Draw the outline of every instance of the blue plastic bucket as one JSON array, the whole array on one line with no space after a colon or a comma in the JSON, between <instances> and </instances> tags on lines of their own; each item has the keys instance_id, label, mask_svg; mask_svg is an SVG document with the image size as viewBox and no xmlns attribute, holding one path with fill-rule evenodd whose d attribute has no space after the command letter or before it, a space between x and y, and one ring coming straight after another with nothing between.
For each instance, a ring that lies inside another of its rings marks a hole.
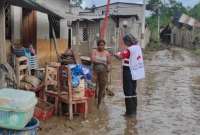
<instances>
[{"instance_id":1,"label":"blue plastic bucket","mask_svg":"<svg viewBox=\"0 0 200 135\"><path fill-rule=\"evenodd\" d=\"M39 126L39 120L35 119L37 118L32 118L32 119L26 126L26 127L20 130L16 130L6 129L0 128L0 135L37 135L37 130Z\"/></svg>"}]
</instances>

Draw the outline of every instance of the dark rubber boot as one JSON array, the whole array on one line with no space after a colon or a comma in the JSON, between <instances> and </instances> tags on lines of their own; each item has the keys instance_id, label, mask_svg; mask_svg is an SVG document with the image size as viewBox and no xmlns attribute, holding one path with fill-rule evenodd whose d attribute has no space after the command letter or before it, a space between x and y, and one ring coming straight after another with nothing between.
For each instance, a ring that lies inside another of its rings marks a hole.
<instances>
[{"instance_id":1,"label":"dark rubber boot","mask_svg":"<svg viewBox=\"0 0 200 135\"><path fill-rule=\"evenodd\" d=\"M137 97L133 97L132 100L133 106L132 113L136 115L137 113Z\"/></svg>"},{"instance_id":2,"label":"dark rubber boot","mask_svg":"<svg viewBox=\"0 0 200 135\"><path fill-rule=\"evenodd\" d=\"M126 114L124 115L129 116L136 115L137 111L137 98L135 97L133 98L126 98L125 100L126 110Z\"/></svg>"},{"instance_id":3,"label":"dark rubber boot","mask_svg":"<svg viewBox=\"0 0 200 135\"><path fill-rule=\"evenodd\" d=\"M125 100L126 108L126 115L131 115L132 113L132 112L133 106L132 108L133 104L132 102L134 101L130 98L126 98Z\"/></svg>"}]
</instances>

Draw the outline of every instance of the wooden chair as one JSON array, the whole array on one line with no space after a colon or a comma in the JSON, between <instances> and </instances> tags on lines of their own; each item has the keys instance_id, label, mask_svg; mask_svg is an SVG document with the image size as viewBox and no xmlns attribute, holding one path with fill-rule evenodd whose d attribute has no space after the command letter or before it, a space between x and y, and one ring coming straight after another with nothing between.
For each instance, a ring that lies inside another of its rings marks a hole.
<instances>
[{"instance_id":1,"label":"wooden chair","mask_svg":"<svg viewBox=\"0 0 200 135\"><path fill-rule=\"evenodd\" d=\"M16 75L17 83L17 87L20 88L21 84L20 84L22 80L23 80L26 75L30 75L29 65L28 64L29 62L27 57L23 56L21 57L16 57Z\"/></svg>"},{"instance_id":2,"label":"wooden chair","mask_svg":"<svg viewBox=\"0 0 200 135\"><path fill-rule=\"evenodd\" d=\"M22 57L18 57L14 58L17 60L15 60L16 66L15 64L16 68L16 73L17 87L20 89L22 89L22 80L23 82L26 76L31 76L31 72L29 66L29 61L27 57L23 56ZM26 89L34 92L40 97L42 97L42 92L43 94L42 90L43 86L42 84L37 87L38 88L31 87L28 89ZM23 88L24 90L24 87Z\"/></svg>"},{"instance_id":3,"label":"wooden chair","mask_svg":"<svg viewBox=\"0 0 200 135\"><path fill-rule=\"evenodd\" d=\"M54 107L55 105L55 113L58 114L59 97L60 92L59 83L59 76L58 71L59 67L50 65L46 65L45 73L44 88L44 100L47 101L48 97L54 98L55 100Z\"/></svg>"},{"instance_id":4,"label":"wooden chair","mask_svg":"<svg viewBox=\"0 0 200 135\"><path fill-rule=\"evenodd\" d=\"M60 77L62 82L63 80L67 83L66 84L67 95L60 95L60 101L61 103L65 103L68 104L69 110L69 119L72 120L73 118L73 112L74 114L76 112L76 108L75 110L75 112L74 112L73 111L73 106L74 104L75 109L78 103L79 104L84 104L85 110L84 114L84 118L86 118L88 113L88 102L87 97L83 97L77 98L73 96L73 91L71 90L73 90L71 82L71 73L70 69L65 66L61 66L60 69Z\"/></svg>"}]
</instances>

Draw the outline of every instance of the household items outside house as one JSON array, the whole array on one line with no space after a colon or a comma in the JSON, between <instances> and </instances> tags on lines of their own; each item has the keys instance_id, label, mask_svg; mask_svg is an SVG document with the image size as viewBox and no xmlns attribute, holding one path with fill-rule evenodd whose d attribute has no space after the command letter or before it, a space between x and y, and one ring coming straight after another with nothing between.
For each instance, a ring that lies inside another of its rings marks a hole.
<instances>
[{"instance_id":1,"label":"household items outside house","mask_svg":"<svg viewBox=\"0 0 200 135\"><path fill-rule=\"evenodd\" d=\"M24 129L31 120L33 116L35 106L37 103L37 98L35 97L35 93L26 91L8 88L4 88L0 90L0 111L1 115L0 122L0 133L4 131L11 132L12 129L14 131L19 134L20 130ZM27 132L30 132L33 128L31 129L26 129ZM37 130L37 126L33 129L36 131Z\"/></svg>"}]
</instances>

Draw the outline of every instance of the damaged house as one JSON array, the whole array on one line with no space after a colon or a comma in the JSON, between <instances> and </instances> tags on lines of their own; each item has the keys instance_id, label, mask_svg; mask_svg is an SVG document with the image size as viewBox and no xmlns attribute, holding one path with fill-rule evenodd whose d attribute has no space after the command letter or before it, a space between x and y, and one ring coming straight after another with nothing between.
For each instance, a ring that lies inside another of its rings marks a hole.
<instances>
[{"instance_id":1,"label":"damaged house","mask_svg":"<svg viewBox=\"0 0 200 135\"><path fill-rule=\"evenodd\" d=\"M173 23L174 25L171 30L171 44L182 47L190 48L199 47L200 43L200 22L197 20L185 14L179 13L178 13L174 16L173 21Z\"/></svg>"},{"instance_id":2,"label":"damaged house","mask_svg":"<svg viewBox=\"0 0 200 135\"><path fill-rule=\"evenodd\" d=\"M44 65L45 63L50 61L57 60L56 52L61 54L68 46L68 35L69 30L68 23L67 16L70 15L70 0L28 0L0 0L0 27L1 31L0 38L0 44L1 64L6 62L11 50L11 46L15 48L22 47L26 47L33 46L36 52L40 64Z\"/></svg>"},{"instance_id":3,"label":"damaged house","mask_svg":"<svg viewBox=\"0 0 200 135\"><path fill-rule=\"evenodd\" d=\"M109 22L108 24L107 31L105 37L107 48L111 50L112 51L118 51L120 47L122 41L122 37L124 34L129 32L133 34L139 41L142 45L142 38L144 38L145 38L145 42L142 46L142 48L145 48L145 46L148 42L148 37L150 36L150 32L146 28L145 31L145 36L143 37L142 34L142 29L144 21L143 22L144 13L144 9L143 4L133 3L116 2L110 4ZM103 22L106 12L106 5L105 5L97 7L93 6L92 8L84 10L79 12L79 18L74 19L72 23L72 48L73 48L77 49L81 56L82 55L89 55L91 50L91 49L96 47L96 42L99 38L99 36L100 28Z\"/></svg>"}]
</instances>

